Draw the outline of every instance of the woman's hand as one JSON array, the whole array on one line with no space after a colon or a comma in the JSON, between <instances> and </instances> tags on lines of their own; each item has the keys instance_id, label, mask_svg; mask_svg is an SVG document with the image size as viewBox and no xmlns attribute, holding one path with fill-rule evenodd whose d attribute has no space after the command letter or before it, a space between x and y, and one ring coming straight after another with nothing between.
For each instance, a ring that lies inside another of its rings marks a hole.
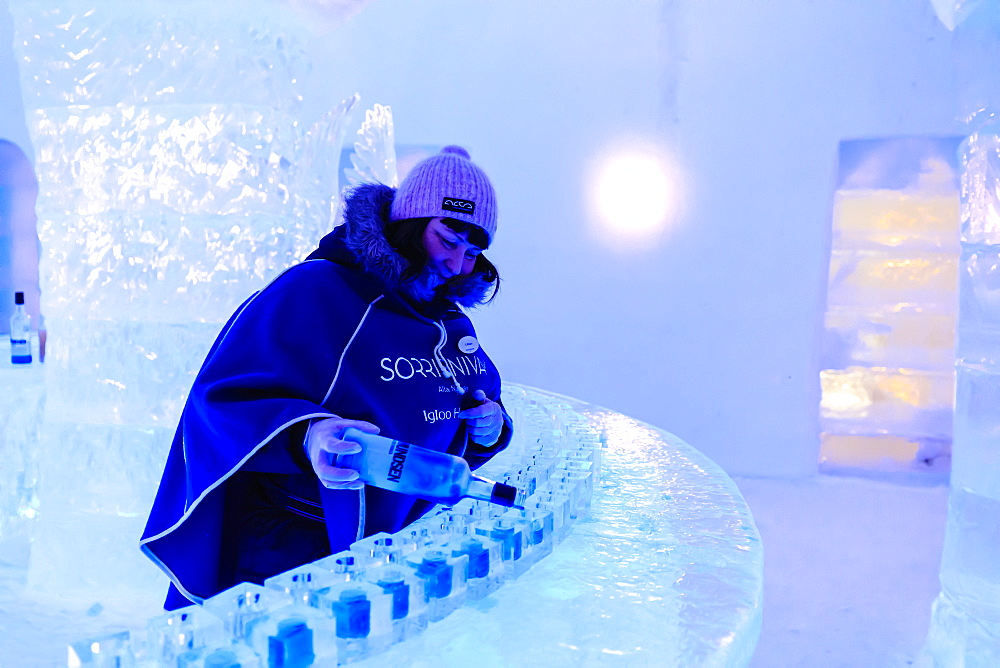
<instances>
[{"instance_id":1,"label":"woman's hand","mask_svg":"<svg viewBox=\"0 0 1000 668\"><path fill-rule=\"evenodd\" d=\"M458 413L458 417L467 420L470 439L481 446L490 447L497 443L500 437L504 422L503 411L499 404L487 399L485 393L481 390L476 390L471 397L479 404Z\"/></svg>"},{"instance_id":2,"label":"woman's hand","mask_svg":"<svg viewBox=\"0 0 1000 668\"><path fill-rule=\"evenodd\" d=\"M314 420L308 430L304 445L306 453L314 471L322 484L329 489L362 489L364 485L357 471L349 468L340 468L333 465L337 455L355 454L362 451L362 446L354 441L342 439L345 430L351 427L373 435L379 432L379 426L363 421L345 419L338 416Z\"/></svg>"}]
</instances>

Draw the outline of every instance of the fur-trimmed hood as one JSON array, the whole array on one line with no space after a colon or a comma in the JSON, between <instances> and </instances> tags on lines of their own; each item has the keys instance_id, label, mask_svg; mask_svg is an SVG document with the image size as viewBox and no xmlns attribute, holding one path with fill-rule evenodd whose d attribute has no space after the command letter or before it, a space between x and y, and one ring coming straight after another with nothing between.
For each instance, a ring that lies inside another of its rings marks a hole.
<instances>
[{"instance_id":1,"label":"fur-trimmed hood","mask_svg":"<svg viewBox=\"0 0 1000 668\"><path fill-rule=\"evenodd\" d=\"M349 192L345 200L343 223L322 239L319 247L310 255L308 259L324 259L360 269L382 283L386 288L412 296L402 275L410 265L388 242L383 232L388 221L390 208L396 192L394 188L376 183L367 183L358 186ZM456 284L445 298L467 308L473 308L487 301L493 283L484 279L481 275L475 274Z\"/></svg>"}]
</instances>

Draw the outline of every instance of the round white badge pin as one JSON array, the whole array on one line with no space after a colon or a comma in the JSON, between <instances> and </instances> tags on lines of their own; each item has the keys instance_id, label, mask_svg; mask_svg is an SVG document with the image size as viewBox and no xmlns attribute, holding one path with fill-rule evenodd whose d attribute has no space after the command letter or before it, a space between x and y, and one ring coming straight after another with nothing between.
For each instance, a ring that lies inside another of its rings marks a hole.
<instances>
[{"instance_id":1,"label":"round white badge pin","mask_svg":"<svg viewBox=\"0 0 1000 668\"><path fill-rule=\"evenodd\" d=\"M479 342L474 336L464 336L457 344L460 351L467 354L471 354L475 352L479 349Z\"/></svg>"}]
</instances>

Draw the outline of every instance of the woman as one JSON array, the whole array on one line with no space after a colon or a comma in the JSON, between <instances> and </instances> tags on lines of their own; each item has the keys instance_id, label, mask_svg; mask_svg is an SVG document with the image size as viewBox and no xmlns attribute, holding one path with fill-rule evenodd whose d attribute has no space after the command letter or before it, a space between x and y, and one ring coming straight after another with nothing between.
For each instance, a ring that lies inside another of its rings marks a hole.
<instances>
[{"instance_id":1,"label":"woman","mask_svg":"<svg viewBox=\"0 0 1000 668\"><path fill-rule=\"evenodd\" d=\"M494 298L499 280L495 267L482 255L496 232L496 197L487 177L460 147L448 147L414 167L397 190L376 183L359 186L347 199L343 221L304 262L289 269L242 305L223 329L196 378L183 413L140 546L172 579L165 607L171 609L201 601L241 581L255 582L349 547L357 539L380 531L395 532L417 519L432 506L427 501L364 485L353 470L334 467L333 455L360 451L360 445L341 439L348 426L463 456L475 469L509 444L512 426L500 403L500 377L476 339L472 324L458 306L473 307Z\"/></svg>"}]
</instances>

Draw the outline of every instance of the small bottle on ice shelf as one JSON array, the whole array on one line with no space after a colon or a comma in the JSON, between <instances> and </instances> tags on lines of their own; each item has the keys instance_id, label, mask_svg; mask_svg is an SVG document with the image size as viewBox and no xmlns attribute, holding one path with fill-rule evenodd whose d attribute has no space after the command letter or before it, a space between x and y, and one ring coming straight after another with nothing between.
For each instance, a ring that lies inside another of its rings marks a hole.
<instances>
[{"instance_id":1,"label":"small bottle on ice shelf","mask_svg":"<svg viewBox=\"0 0 1000 668\"><path fill-rule=\"evenodd\" d=\"M466 461L460 457L349 428L344 432L344 439L360 443L364 449L359 453L338 456L335 465L342 468L350 468L358 471L360 479L370 485L446 504L453 504L466 497L484 500L507 507L521 507L524 495L517 488L473 475Z\"/></svg>"},{"instance_id":2,"label":"small bottle on ice shelf","mask_svg":"<svg viewBox=\"0 0 1000 668\"><path fill-rule=\"evenodd\" d=\"M31 325L31 319L24 307L24 292L15 292L15 310L10 322L10 343L11 363L16 364L28 364L32 362L30 329Z\"/></svg>"}]
</instances>

